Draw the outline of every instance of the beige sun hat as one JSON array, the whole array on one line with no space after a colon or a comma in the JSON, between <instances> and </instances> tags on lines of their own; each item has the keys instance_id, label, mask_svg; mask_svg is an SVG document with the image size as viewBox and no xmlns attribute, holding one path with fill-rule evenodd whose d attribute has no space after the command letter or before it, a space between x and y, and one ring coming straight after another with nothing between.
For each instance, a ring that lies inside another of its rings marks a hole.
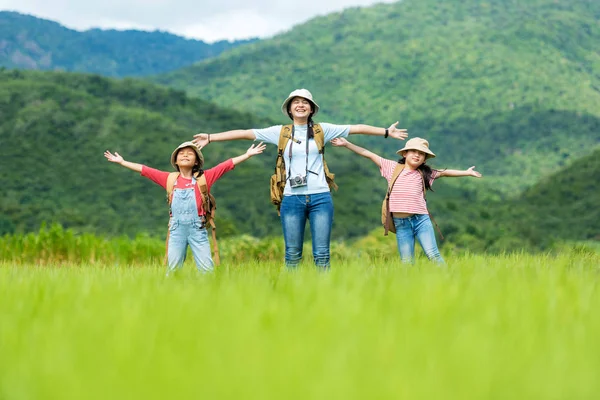
<instances>
[{"instance_id":1,"label":"beige sun hat","mask_svg":"<svg viewBox=\"0 0 600 400\"><path fill-rule=\"evenodd\" d=\"M426 159L435 157L435 154L429 149L429 145L428 141L422 138L416 137L407 141L405 145L402 149L398 150L396 153L402 155L402 152L409 150L417 150L426 153Z\"/></svg>"},{"instance_id":2,"label":"beige sun hat","mask_svg":"<svg viewBox=\"0 0 600 400\"><path fill-rule=\"evenodd\" d=\"M297 89L291 92L282 105L281 109L284 115L289 116L288 111L288 105L291 100L295 97L301 97L306 99L310 101L313 105L313 115L316 115L319 110L319 106L313 99L311 92L306 89L302 88L303 89Z\"/></svg>"},{"instance_id":3,"label":"beige sun hat","mask_svg":"<svg viewBox=\"0 0 600 400\"><path fill-rule=\"evenodd\" d=\"M171 156L171 164L175 169L179 169L178 168L176 164L176 157L179 150L188 147L192 148L196 153L197 159L199 163L201 169L204 163L204 158L201 152L197 146L192 142L190 140L179 145L173 152Z\"/></svg>"}]
</instances>

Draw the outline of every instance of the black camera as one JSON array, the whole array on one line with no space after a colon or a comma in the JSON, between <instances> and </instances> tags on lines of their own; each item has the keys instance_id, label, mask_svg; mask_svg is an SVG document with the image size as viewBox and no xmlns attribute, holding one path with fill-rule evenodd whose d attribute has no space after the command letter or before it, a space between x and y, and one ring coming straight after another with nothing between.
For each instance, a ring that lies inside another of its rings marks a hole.
<instances>
[{"instance_id":1,"label":"black camera","mask_svg":"<svg viewBox=\"0 0 600 400\"><path fill-rule=\"evenodd\" d=\"M289 179L291 188L295 188L305 186L307 185L307 180L306 176L296 175L298 176L292 177Z\"/></svg>"}]
</instances>

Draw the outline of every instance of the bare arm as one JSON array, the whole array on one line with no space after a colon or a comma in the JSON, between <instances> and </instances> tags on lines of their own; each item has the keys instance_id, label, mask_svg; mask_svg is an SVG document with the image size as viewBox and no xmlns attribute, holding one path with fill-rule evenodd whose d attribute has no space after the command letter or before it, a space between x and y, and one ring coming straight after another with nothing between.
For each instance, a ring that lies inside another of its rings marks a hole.
<instances>
[{"instance_id":1,"label":"bare arm","mask_svg":"<svg viewBox=\"0 0 600 400\"><path fill-rule=\"evenodd\" d=\"M336 138L331 141L332 145L339 147L345 147L350 150L361 156L369 159L375 163L379 167L381 167L381 157L378 155L366 149L351 143L344 138Z\"/></svg>"},{"instance_id":2,"label":"bare arm","mask_svg":"<svg viewBox=\"0 0 600 400\"><path fill-rule=\"evenodd\" d=\"M247 150L245 154L232 158L233 164L237 165L247 160L253 156L257 155L263 152L266 147L266 145L261 142L257 145L251 145L251 147Z\"/></svg>"},{"instance_id":3,"label":"bare arm","mask_svg":"<svg viewBox=\"0 0 600 400\"><path fill-rule=\"evenodd\" d=\"M111 162L115 163L132 170L141 173L142 169L142 164L141 164L125 161L122 156L121 156L116 151L114 155L109 151L107 150L104 154L104 155L110 163Z\"/></svg>"},{"instance_id":4,"label":"bare arm","mask_svg":"<svg viewBox=\"0 0 600 400\"><path fill-rule=\"evenodd\" d=\"M474 170L475 166L473 166L466 170L440 170L440 172L439 176L442 177L458 177L471 176L479 178L483 177L482 176L479 172Z\"/></svg>"},{"instance_id":5,"label":"bare arm","mask_svg":"<svg viewBox=\"0 0 600 400\"><path fill-rule=\"evenodd\" d=\"M194 135L194 139L192 141L201 149L207 145L212 142L220 141L241 140L241 139L252 140L256 139L254 132L251 128L246 130L233 130L224 132L207 134L209 133L201 133Z\"/></svg>"},{"instance_id":6,"label":"bare arm","mask_svg":"<svg viewBox=\"0 0 600 400\"><path fill-rule=\"evenodd\" d=\"M397 139L404 140L408 135L406 129L397 129L398 120L388 128L381 128L363 124L353 125L350 126L349 134L361 134L379 136L385 136L386 129L388 133L388 136Z\"/></svg>"}]
</instances>

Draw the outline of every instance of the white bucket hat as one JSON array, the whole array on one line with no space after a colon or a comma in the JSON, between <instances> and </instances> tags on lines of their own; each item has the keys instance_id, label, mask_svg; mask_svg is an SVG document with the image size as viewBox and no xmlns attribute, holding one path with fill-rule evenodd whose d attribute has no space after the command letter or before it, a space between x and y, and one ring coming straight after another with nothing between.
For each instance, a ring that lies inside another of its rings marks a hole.
<instances>
[{"instance_id":1,"label":"white bucket hat","mask_svg":"<svg viewBox=\"0 0 600 400\"><path fill-rule=\"evenodd\" d=\"M429 148L429 144L427 140L417 137L416 137L407 141L405 145L402 149L398 150L397 154L403 155L401 153L405 151L412 150L417 150L426 153L426 159L435 157L435 155Z\"/></svg>"},{"instance_id":2,"label":"white bucket hat","mask_svg":"<svg viewBox=\"0 0 600 400\"><path fill-rule=\"evenodd\" d=\"M176 164L176 157L179 150L188 147L192 148L195 152L197 157L198 164L201 169L204 163L204 158L201 152L197 146L192 142L190 140L179 145L173 152L171 156L171 164L174 168L178 170L178 168Z\"/></svg>"},{"instance_id":3,"label":"white bucket hat","mask_svg":"<svg viewBox=\"0 0 600 400\"><path fill-rule=\"evenodd\" d=\"M319 109L318 105L313 99L311 92L306 89L302 88L303 89L297 89L291 92L282 105L281 109L284 115L289 116L288 111L288 105L291 100L295 97L300 97L304 98L308 100L312 103L313 107L313 115L316 115Z\"/></svg>"}]
</instances>

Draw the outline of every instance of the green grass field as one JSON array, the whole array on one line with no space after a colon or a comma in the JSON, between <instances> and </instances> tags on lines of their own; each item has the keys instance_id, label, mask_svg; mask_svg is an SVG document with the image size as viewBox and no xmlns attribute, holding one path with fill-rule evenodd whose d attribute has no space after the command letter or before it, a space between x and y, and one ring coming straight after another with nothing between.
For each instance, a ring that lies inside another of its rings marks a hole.
<instances>
[{"instance_id":1,"label":"green grass field","mask_svg":"<svg viewBox=\"0 0 600 400\"><path fill-rule=\"evenodd\" d=\"M413 266L356 261L335 263L329 273L318 272L308 264L296 271L283 270L278 263L225 265L212 275L199 275L189 263L179 277L165 278L163 266L129 267L74 265L43 266L0 264L0 399L211 398L254 399L276 398L397 399L587 399L596 398L600 389L600 329L599 256L583 252L554 256L462 256L448 259L449 266L441 269L423 260Z\"/></svg>"}]
</instances>

